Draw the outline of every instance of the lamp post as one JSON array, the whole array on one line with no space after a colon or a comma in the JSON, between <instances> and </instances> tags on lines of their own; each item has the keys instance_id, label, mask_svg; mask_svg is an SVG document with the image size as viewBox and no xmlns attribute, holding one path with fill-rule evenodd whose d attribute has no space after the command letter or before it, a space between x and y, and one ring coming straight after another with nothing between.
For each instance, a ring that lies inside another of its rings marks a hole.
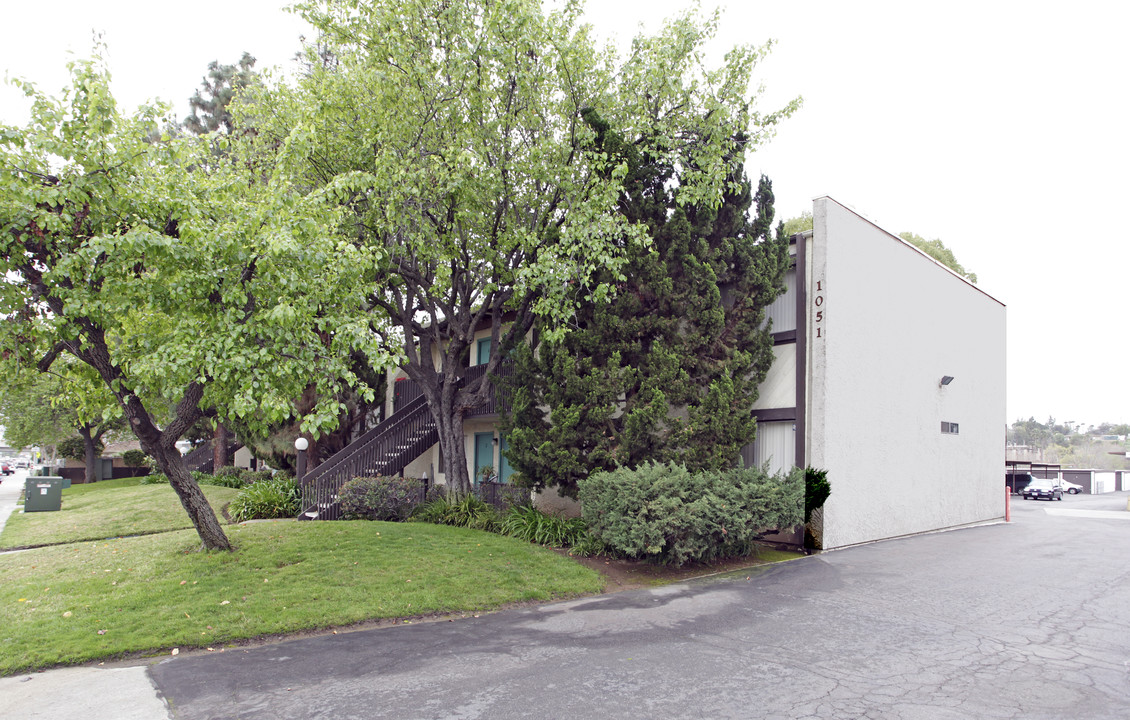
<instances>
[{"instance_id":1,"label":"lamp post","mask_svg":"<svg viewBox=\"0 0 1130 720\"><path fill-rule=\"evenodd\" d=\"M175 442L174 444L176 448L181 454L183 456L187 454L192 448L192 444L190 441L181 439Z\"/></svg>"},{"instance_id":2,"label":"lamp post","mask_svg":"<svg viewBox=\"0 0 1130 720\"><path fill-rule=\"evenodd\" d=\"M303 437L298 437L295 441L294 445L297 452L297 465L296 472L298 485L302 485L302 480L306 472L307 459L306 452L309 446L309 441Z\"/></svg>"}]
</instances>

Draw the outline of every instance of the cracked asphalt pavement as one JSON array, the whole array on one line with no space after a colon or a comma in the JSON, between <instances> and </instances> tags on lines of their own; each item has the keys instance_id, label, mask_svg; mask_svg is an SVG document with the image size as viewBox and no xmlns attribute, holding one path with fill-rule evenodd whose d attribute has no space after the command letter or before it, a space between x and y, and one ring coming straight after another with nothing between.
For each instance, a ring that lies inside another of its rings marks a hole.
<instances>
[{"instance_id":1,"label":"cracked asphalt pavement","mask_svg":"<svg viewBox=\"0 0 1130 720\"><path fill-rule=\"evenodd\" d=\"M881 718L935 720L966 718L1125 718L1130 716L1130 518L1126 492L1098 496L1075 496L1054 503L1013 500L1013 522L886 541L808 557L763 569L663 587L501 612L461 621L418 624L301 639L267 646L169 658L148 667L148 676L172 717L181 719L390 718Z\"/></svg>"}]
</instances>

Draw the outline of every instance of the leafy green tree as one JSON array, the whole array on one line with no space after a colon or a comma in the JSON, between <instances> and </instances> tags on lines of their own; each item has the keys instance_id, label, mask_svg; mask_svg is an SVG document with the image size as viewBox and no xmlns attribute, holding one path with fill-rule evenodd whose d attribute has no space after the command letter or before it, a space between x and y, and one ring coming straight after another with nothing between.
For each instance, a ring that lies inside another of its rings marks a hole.
<instances>
[{"instance_id":1,"label":"leafy green tree","mask_svg":"<svg viewBox=\"0 0 1130 720\"><path fill-rule=\"evenodd\" d=\"M957 260L952 251L939 239L928 240L912 232L901 232L899 237L915 246L937 261L973 283L977 282L976 274L966 271ZM784 221L784 232L790 236L796 233L813 229L814 218L811 212L806 211L799 216Z\"/></svg>"},{"instance_id":2,"label":"leafy green tree","mask_svg":"<svg viewBox=\"0 0 1130 720\"><path fill-rule=\"evenodd\" d=\"M814 221L812 211L804 211L801 215L782 222L782 232L788 237L804 231L812 230Z\"/></svg>"},{"instance_id":3,"label":"leafy green tree","mask_svg":"<svg viewBox=\"0 0 1130 720\"><path fill-rule=\"evenodd\" d=\"M68 458L85 461L85 479L88 483L96 480L96 461L101 456L103 435L124 429L121 412L112 396L89 367L70 359L57 361L52 373L25 372L11 379L6 385L3 397L0 401L0 417L11 423L12 431L9 435L19 441L20 446L39 445L55 445L59 453ZM72 452L64 451L64 445L72 446Z\"/></svg>"},{"instance_id":4,"label":"leafy green tree","mask_svg":"<svg viewBox=\"0 0 1130 720\"><path fill-rule=\"evenodd\" d=\"M240 444L252 449L256 457L268 461L272 467L293 470L295 457L293 441L300 432L303 417L317 402L313 383L295 400L295 413L284 421L264 428L251 425L230 417L220 418L214 407L208 410L209 418L196 427L208 426L213 452L213 473L232 463L228 450L233 434ZM190 101L194 113L185 119L185 126L197 135L212 133L230 134L234 128L233 108L240 93L254 88L260 79L254 68L256 59L245 52L238 65L220 65L216 60L209 64L209 73ZM352 373L364 379L361 390L346 386L336 400L340 408L338 424L311 441L309 452L310 469L316 467L321 457L331 455L346 446L354 436L365 431L368 420L378 413L376 408L383 400L384 376L373 371L371 361L358 350L350 355ZM328 67L332 66L333 58L325 47L317 43L309 45L310 53ZM367 400L371 389L377 389L372 402ZM222 144L215 147L217 153L227 153Z\"/></svg>"},{"instance_id":5,"label":"leafy green tree","mask_svg":"<svg viewBox=\"0 0 1130 720\"><path fill-rule=\"evenodd\" d=\"M74 433L73 417L66 408L57 406L54 402L59 393L59 379L53 376L30 372L20 377L7 377L0 398L0 423L4 428L5 439L12 447L27 448L36 446L49 450Z\"/></svg>"},{"instance_id":6,"label":"leafy green tree","mask_svg":"<svg viewBox=\"0 0 1130 720\"><path fill-rule=\"evenodd\" d=\"M108 74L95 62L72 63L72 85L58 101L22 85L33 98L32 117L26 128L0 127L0 315L0 374L5 380L36 369L47 373L66 354L90 366L113 397L144 450L170 480L207 550L232 547L174 444L211 406L250 422L271 423L292 413L291 400L313 381L324 387L329 398L340 384L354 380L340 361L343 349L366 348L365 329L336 309L359 304L352 276L344 272L353 254L351 246L333 240L338 216L321 196L294 192L284 157L271 167L251 166L238 152L216 157L209 142L189 136L152 143L151 132L162 120L160 109L144 105L133 118L120 115L109 89ZM311 431L335 423L337 406L319 405L304 419Z\"/></svg>"},{"instance_id":7,"label":"leafy green tree","mask_svg":"<svg viewBox=\"0 0 1130 720\"><path fill-rule=\"evenodd\" d=\"M1042 449L1047 447L1053 437L1054 419L1050 417L1047 424L1038 422L1033 416L1026 420L1018 420L1012 424L1007 434L1008 441L1012 444L1037 447Z\"/></svg>"},{"instance_id":8,"label":"leafy green tree","mask_svg":"<svg viewBox=\"0 0 1130 720\"><path fill-rule=\"evenodd\" d=\"M975 273L967 272L957 260L952 251L939 239L928 240L911 232L901 232L898 237L909 242L939 262L973 283L977 283L977 277Z\"/></svg>"},{"instance_id":9,"label":"leafy green tree","mask_svg":"<svg viewBox=\"0 0 1130 720\"><path fill-rule=\"evenodd\" d=\"M581 300L611 298L611 287L601 278L621 276L625 248L647 242L648 228L615 211L627 168L598 148L581 112L590 107L643 141L645 149L680 169L682 200L706 207L716 204L733 181L728 160L734 128L757 127L750 144L762 141L795 105L762 116L755 111L749 73L765 49L737 47L719 69L702 69L701 46L717 30L717 16L703 22L690 15L673 21L657 36L637 38L625 63L596 46L580 19L581 4L567 1L559 12L544 13L539 0L335 0L299 5L335 61L328 66L315 57L296 88L279 88L250 105L249 112L265 149L275 147L298 129L312 140L307 178L335 193L354 216L347 238L372 261L356 270L369 287L366 309L384 349L400 356L407 375L419 385L438 426L447 484L458 492L471 487L463 436L464 414L485 401L493 389L488 379L509 350L523 343L536 318L543 317L547 334L563 333ZM481 377L464 382L476 329L489 327L494 351Z\"/></svg>"},{"instance_id":10,"label":"leafy green tree","mask_svg":"<svg viewBox=\"0 0 1130 720\"><path fill-rule=\"evenodd\" d=\"M75 460L84 460L87 456L87 451L85 438L76 436L67 439L59 443L57 447L59 455L65 458ZM92 441L96 457L100 457L105 448L100 438ZM88 478L87 482L91 482Z\"/></svg>"},{"instance_id":11,"label":"leafy green tree","mask_svg":"<svg viewBox=\"0 0 1130 720\"><path fill-rule=\"evenodd\" d=\"M237 65L222 65L217 61L209 62L207 75L203 78L200 89L196 91L189 101L193 113L184 119L184 125L190 132L201 135L218 131L228 133L233 132L234 124L230 108L236 95L257 81L257 76L254 70L256 59L245 51Z\"/></svg>"},{"instance_id":12,"label":"leafy green tree","mask_svg":"<svg viewBox=\"0 0 1130 720\"><path fill-rule=\"evenodd\" d=\"M717 206L682 201L676 168L637 149L638 141L626 142L593 114L588 117L597 132L596 144L602 151L621 158L629 167L618 209L630 222L646 224L652 237L651 247L631 247L614 302L586 302L578 308L574 329L561 339L546 338L535 350L519 350L512 386L512 413L502 424L510 446L507 455L523 482L534 487L556 486L561 494L575 496L578 482L594 472L623 467L634 468L646 461L678 463L693 471L731 467L742 446L753 440L757 424L752 407L772 360L772 340L763 309L780 293L789 256L786 238L772 235L773 195L770 182L762 177L755 197L743 171L743 137L734 137L730 188Z\"/></svg>"}]
</instances>

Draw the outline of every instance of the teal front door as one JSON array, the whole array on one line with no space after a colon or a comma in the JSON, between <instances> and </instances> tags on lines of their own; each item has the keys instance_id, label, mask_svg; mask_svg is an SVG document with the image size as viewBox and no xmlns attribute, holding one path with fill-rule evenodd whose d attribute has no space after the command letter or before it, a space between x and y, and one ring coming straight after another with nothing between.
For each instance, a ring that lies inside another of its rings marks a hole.
<instances>
[{"instance_id":1,"label":"teal front door","mask_svg":"<svg viewBox=\"0 0 1130 720\"><path fill-rule=\"evenodd\" d=\"M477 483L483 479L480 473L481 469L485 466L489 467L494 471L493 432L486 432L484 433L475 433L474 458L474 476L473 481Z\"/></svg>"},{"instance_id":2,"label":"teal front door","mask_svg":"<svg viewBox=\"0 0 1130 720\"><path fill-rule=\"evenodd\" d=\"M508 483L510 478L514 471L505 455L508 445L505 435L501 440L500 453L500 459L499 482L504 483Z\"/></svg>"}]
</instances>

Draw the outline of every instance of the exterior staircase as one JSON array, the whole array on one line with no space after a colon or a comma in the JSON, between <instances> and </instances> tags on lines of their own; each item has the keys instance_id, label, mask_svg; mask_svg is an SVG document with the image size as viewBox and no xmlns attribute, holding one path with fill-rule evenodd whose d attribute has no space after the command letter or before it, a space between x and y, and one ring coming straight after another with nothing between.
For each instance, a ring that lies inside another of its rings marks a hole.
<instances>
[{"instance_id":1,"label":"exterior staircase","mask_svg":"<svg viewBox=\"0 0 1130 720\"><path fill-rule=\"evenodd\" d=\"M342 518L338 492L343 484L354 477L395 475L439 440L436 424L428 408L425 398L421 395L413 399L386 419L331 457L302 478L302 510L298 520L325 520Z\"/></svg>"},{"instance_id":2,"label":"exterior staircase","mask_svg":"<svg viewBox=\"0 0 1130 720\"><path fill-rule=\"evenodd\" d=\"M394 413L300 479L303 509L298 520L323 520L340 519L342 515L337 493L344 483L355 477L396 475L439 440L437 427L423 395L407 383L398 390ZM483 404L468 411L464 418L496 416L509 406L508 394L495 387ZM459 382L464 384L481 378L486 365L469 367ZM504 362L497 368L496 377L508 376L513 372L512 363Z\"/></svg>"},{"instance_id":3,"label":"exterior staircase","mask_svg":"<svg viewBox=\"0 0 1130 720\"><path fill-rule=\"evenodd\" d=\"M211 473L214 469L214 455L211 441L208 441L195 448L184 456L184 460L190 471L206 472ZM231 443L228 448L228 458L232 457L237 450L241 449L243 445L239 443Z\"/></svg>"}]
</instances>

